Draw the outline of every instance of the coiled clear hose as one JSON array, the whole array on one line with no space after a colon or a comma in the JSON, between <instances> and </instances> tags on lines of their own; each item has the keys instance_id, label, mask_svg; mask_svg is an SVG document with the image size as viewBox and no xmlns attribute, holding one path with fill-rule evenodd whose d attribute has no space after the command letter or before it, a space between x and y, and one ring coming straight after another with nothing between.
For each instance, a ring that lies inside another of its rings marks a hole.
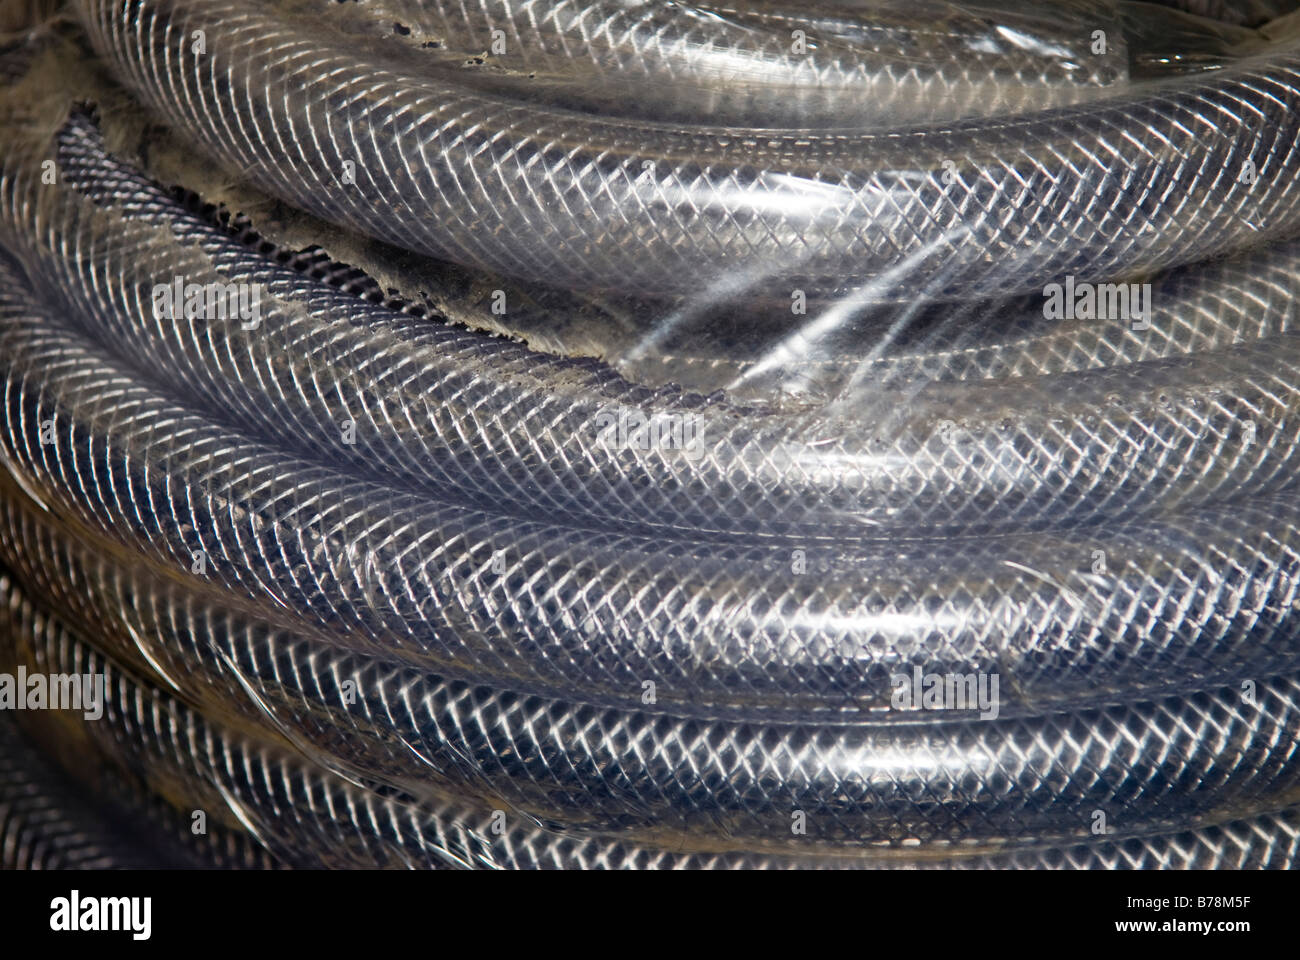
<instances>
[{"instance_id":1,"label":"coiled clear hose","mask_svg":"<svg viewBox=\"0 0 1300 960\"><path fill-rule=\"evenodd\" d=\"M1291 58L1284 45L1222 70L1068 108L1140 134L1231 101L1274 113L1280 126L1256 184L1182 172L1179 210L1142 207L1144 253L1125 267L1170 266L1148 329L1120 333L1075 323L1044 326L975 351L918 348L877 358L909 391L904 406L800 411L635 385L598 362L553 356L359 300L249 246L109 148L77 100L118 98L104 86L65 97L56 126L8 105L13 141L0 173L0 337L4 414L0 559L13 573L5 632L17 657L48 665L93 662L112 678L112 720L90 734L125 774L222 806L281 862L312 865L744 865L918 862L972 865L1287 865L1294 858L1297 516L1291 479L1295 448L1294 244L1234 247L1287 229ZM276 128L281 119L313 123L313 72L359 90L379 46L333 47L337 25L285 33L295 9L179 2L83 5L92 37L135 89L226 160L241 156L207 124L232 122L261 152L244 172L314 212L418 249L561 284L592 279L507 264L505 257L560 253L545 231L464 230L436 203L420 213L366 186L349 200L302 175L340 160L322 140ZM1005 683L996 719L908 712L892 703L893 677L912 671L996 674ZM257 329L192 316L158 317L150 294L173 280L256 286L265 309ZM610 443L600 418L617 409L698 419L705 453ZM436 64L427 79L371 88L374 103L335 114L343 135L455 82ZM1066 115L1051 112L1002 124L988 117L951 126L972 137L1043 131ZM1098 277L1115 265L1085 229L1081 244L1034 251L1062 269L1075 254ZM276 73L309 47L318 54L278 115ZM172 44L220 24L220 47L190 65ZM980 270L1038 277L1025 261L985 253ZM1112 841L1086 843L1096 808L1115 810ZM626 251L647 273L664 267L654 237ZM1230 125L1203 157L1238 157L1242 131ZM519 107L470 89L463 102L496 117ZM510 811L504 840L482 824L494 807ZM384 135L352 146L401 153L404 140ZM817 824L809 837L789 835L792 810ZM567 118L577 140L612 124ZM458 255L464 243L501 245L492 258ZM405 169L423 177L455 151ZM629 145L669 134L647 123ZM1210 267L1187 261L1232 249Z\"/></svg>"},{"instance_id":2,"label":"coiled clear hose","mask_svg":"<svg viewBox=\"0 0 1300 960\"><path fill-rule=\"evenodd\" d=\"M1159 868L1196 869L1291 868L1300 852L1300 826L1294 806L1260 818L1229 821L1199 829L1066 846L983 852L971 847L959 857L918 857L915 851L884 850L874 859L783 853L694 851L688 834L668 832L657 846L640 847L606 836L556 831L526 817L509 816L504 831L493 828L494 812L446 801L410 806L307 764L285 748L238 735L165 694L145 687L18 596L11 595L0 611L11 646L4 651L32 669L56 673L81 668L106 676L105 721L85 723L86 732L121 770L183 795L184 807L222 812L230 829L243 828L283 861L297 866L339 868L688 868L847 867L868 865L880 868Z\"/></svg>"},{"instance_id":3,"label":"coiled clear hose","mask_svg":"<svg viewBox=\"0 0 1300 960\"><path fill-rule=\"evenodd\" d=\"M751 292L788 299L793 291L868 301L989 295L1036 289L1042 276L1080 272L1109 277L1181 264L1281 231L1295 216L1297 56L1288 42L1210 73L1156 83L1139 94L1036 114L873 132L724 128L716 131L527 106L366 50L325 11L297 21L293 4L219 0L77 0L90 37L124 82L207 150L272 193L325 218L404 247L505 275L654 297L696 291L739 275L752 276ZM1236 174L1250 160L1260 177L1247 185ZM195 53L194 34L221 40Z\"/></svg>"}]
</instances>

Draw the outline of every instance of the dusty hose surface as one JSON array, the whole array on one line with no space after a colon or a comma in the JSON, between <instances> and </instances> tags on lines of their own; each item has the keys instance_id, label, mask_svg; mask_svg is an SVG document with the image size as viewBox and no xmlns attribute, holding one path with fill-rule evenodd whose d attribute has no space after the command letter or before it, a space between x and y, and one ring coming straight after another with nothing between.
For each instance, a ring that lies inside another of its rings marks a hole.
<instances>
[{"instance_id":1,"label":"dusty hose surface","mask_svg":"<svg viewBox=\"0 0 1300 960\"><path fill-rule=\"evenodd\" d=\"M0 641L5 663L105 677L105 718L52 727L155 805L216 811L223 840L186 855L213 866L402 867L1290 867L1300 845L1300 654L1294 609L1300 584L1300 514L1292 479L1300 443L1295 32L1277 20L1258 30L1121 3L1070 2L1046 19L995 4L704 4L694 7L561 2L74 0L75 20L37 32L1 56L0 121L9 140L0 171ZM538 288L530 327L419 308L422 257L441 257L505 300ZM549 309L561 340L580 324L555 304L595 304L609 290L636 306L623 332L637 349L600 358L536 348ZM691 359L679 306L722 288L743 341L746 312L778 345ZM1048 315L1048 286L1146 284L1142 316ZM1176 24L1191 53L1153 73L1152 24ZM929 676L970 693L956 704L898 695ZM766 387L766 372L817 381L800 399ZM672 382L677 372L725 383L704 393ZM231 312L186 297L231 288ZM808 56L788 48L792 28L813 36ZM646 357L665 370L653 383L634 375Z\"/></svg>"}]
</instances>

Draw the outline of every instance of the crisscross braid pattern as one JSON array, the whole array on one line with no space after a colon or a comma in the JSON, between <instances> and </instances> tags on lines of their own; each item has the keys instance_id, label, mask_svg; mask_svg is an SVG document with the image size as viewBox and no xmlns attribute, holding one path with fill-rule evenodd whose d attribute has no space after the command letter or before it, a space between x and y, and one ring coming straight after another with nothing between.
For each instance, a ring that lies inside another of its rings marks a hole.
<instances>
[{"instance_id":1,"label":"crisscross braid pattern","mask_svg":"<svg viewBox=\"0 0 1300 960\"><path fill-rule=\"evenodd\" d=\"M165 808L216 810L228 845L195 853L203 862L307 866L678 867L746 866L1289 867L1300 843L1300 648L1294 611L1300 586L1300 345L1294 325L1300 245L1284 238L1296 205L1297 54L1284 43L1215 71L1131 88L1108 74L1064 77L1014 58L988 68L993 84L1061 89L1064 106L875 132L707 130L703 117L620 120L549 94L523 103L493 71L458 73L418 52L429 37L470 45L483 12L396 0L354 5L197 0L77 0L89 37L127 89L253 184L321 218L428 255L548 283L649 294L707 284L740 265L829 296L904 271L914 297L990 294L972 328L880 347L847 374L870 384L849 402L802 407L635 383L597 360L543 354L330 282L352 273L320 251L278 248L192 201L204 182L164 184L122 131L146 126L111 80L73 67L65 40L25 51L0 107L9 141L0 169L0 639L5 663L105 675L105 720L68 725L98 762ZM570 19L565 5L495 1L482 10L515 15L542 67L556 57L579 75L668 75L659 107L673 106L701 25L596 3L624 32ZM1075 269L1099 278L1158 267L1145 326L1049 320L1021 292ZM834 47L772 83L860 89L877 55L840 22ZM898 680L920 674L997 681L996 703L933 709L897 700ZM172 283L256 292L255 319L157 308ZM759 3L719 20L720 37L762 60L785 7ZM693 425L699 444L622 443L609 427L626 414ZM920 57L907 83L961 84L941 49ZM49 80L60 116L25 109L31 75ZM750 112L743 83L712 106ZM396 9L414 37L398 49L391 34ZM565 44L604 51L588 64Z\"/></svg>"},{"instance_id":2,"label":"crisscross braid pattern","mask_svg":"<svg viewBox=\"0 0 1300 960\"><path fill-rule=\"evenodd\" d=\"M495 822L493 812L445 801L414 806L387 798L296 758L292 752L233 733L167 695L146 688L66 630L55 618L40 614L12 593L5 607L7 634L30 667L58 673L76 667L106 676L105 718L83 725L111 760L132 774L183 790L185 808L229 811L230 826L242 825L266 848L294 863L313 867L678 868L732 868L877 866L911 868L1291 868L1300 852L1300 822L1294 807L1252 819L1232 819L1213 826L1077 845L981 853L974 847L961 857L921 857L900 850L868 861L846 856L743 852L700 853L683 850L682 833L671 851L639 846L600 833L567 835L517 816Z\"/></svg>"},{"instance_id":3,"label":"crisscross braid pattern","mask_svg":"<svg viewBox=\"0 0 1300 960\"><path fill-rule=\"evenodd\" d=\"M1199 259L1284 228L1298 208L1296 102L1300 97L1300 56L1288 47L1200 77L1155 85L1143 94L1033 114L875 132L725 128L715 131L560 111L495 97L358 47L319 4L319 17L295 18L286 4L231 0L77 0L89 35L123 81L230 167L298 206L401 246L510 276L652 296L701 291L742 271L760 288L787 299L792 290L890 300L929 295L957 298L1035 289L1043 276L1083 273L1105 277ZM1249 159L1261 176L1249 185L1238 174ZM214 40L196 53L194 33Z\"/></svg>"}]
</instances>

